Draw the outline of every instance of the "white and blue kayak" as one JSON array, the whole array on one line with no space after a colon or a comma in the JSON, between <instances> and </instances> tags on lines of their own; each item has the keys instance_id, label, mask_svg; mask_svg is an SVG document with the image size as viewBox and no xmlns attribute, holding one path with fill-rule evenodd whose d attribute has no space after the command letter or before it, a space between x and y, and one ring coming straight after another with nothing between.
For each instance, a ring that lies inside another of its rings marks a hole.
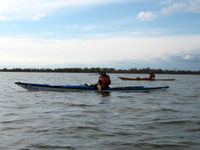
<instances>
[{"instance_id":1,"label":"white and blue kayak","mask_svg":"<svg viewBox=\"0 0 200 150\"><path fill-rule=\"evenodd\" d=\"M99 91L99 90L97 87L90 86L84 85L56 85L40 84L28 83L16 82L14 83L21 87L27 90L32 91L58 91L62 92L69 91ZM169 88L169 86L152 87L136 86L120 86L118 87L111 87L103 89L100 90L101 91L125 91L129 92L136 91L149 91L160 90L164 90Z\"/></svg>"}]
</instances>

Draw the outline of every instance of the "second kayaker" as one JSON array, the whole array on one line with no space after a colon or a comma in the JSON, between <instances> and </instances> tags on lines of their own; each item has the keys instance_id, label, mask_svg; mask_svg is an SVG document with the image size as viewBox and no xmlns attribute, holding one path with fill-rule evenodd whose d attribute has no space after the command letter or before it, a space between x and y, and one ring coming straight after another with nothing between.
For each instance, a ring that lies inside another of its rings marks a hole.
<instances>
[{"instance_id":1,"label":"second kayaker","mask_svg":"<svg viewBox=\"0 0 200 150\"><path fill-rule=\"evenodd\" d=\"M154 80L155 80L155 74L152 72L150 72L149 79Z\"/></svg>"}]
</instances>

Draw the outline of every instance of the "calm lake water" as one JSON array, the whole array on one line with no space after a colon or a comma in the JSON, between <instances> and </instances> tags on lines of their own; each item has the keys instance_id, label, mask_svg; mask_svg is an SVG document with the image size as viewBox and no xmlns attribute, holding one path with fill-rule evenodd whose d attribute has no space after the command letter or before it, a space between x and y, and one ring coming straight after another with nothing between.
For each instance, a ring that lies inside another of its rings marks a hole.
<instances>
[{"instance_id":1,"label":"calm lake water","mask_svg":"<svg viewBox=\"0 0 200 150\"><path fill-rule=\"evenodd\" d=\"M87 92L50 92L46 91L40 92L33 92L27 91L13 83L19 81L24 82L60 85L78 85L88 83L97 83L98 75L92 74L58 73L2 73L0 75L0 150L150 150L200 150L200 75L156 75L156 78L173 78L177 80L171 82L159 81L122 81L117 77L146 77L149 75L129 74L109 74L112 81L112 86L171 86L168 90L164 91L144 92L113 92L109 93Z\"/></svg>"}]
</instances>

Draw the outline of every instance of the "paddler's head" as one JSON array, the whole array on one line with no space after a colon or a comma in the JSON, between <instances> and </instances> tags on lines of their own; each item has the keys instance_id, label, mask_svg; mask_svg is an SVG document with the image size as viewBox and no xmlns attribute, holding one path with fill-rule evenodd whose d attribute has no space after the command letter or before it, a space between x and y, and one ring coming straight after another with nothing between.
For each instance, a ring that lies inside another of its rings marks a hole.
<instances>
[{"instance_id":1,"label":"paddler's head","mask_svg":"<svg viewBox=\"0 0 200 150\"><path fill-rule=\"evenodd\" d=\"M99 71L99 75L105 76L106 75L105 71L101 70Z\"/></svg>"}]
</instances>

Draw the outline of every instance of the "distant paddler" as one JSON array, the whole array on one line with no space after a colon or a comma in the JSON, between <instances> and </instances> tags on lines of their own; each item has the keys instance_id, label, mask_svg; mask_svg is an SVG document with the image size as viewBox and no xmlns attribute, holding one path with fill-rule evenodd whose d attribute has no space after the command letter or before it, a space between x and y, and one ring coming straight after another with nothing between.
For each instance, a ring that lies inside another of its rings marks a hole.
<instances>
[{"instance_id":1,"label":"distant paddler","mask_svg":"<svg viewBox=\"0 0 200 150\"><path fill-rule=\"evenodd\" d=\"M155 80L155 74L152 72L150 72L149 77L150 80Z\"/></svg>"},{"instance_id":2,"label":"distant paddler","mask_svg":"<svg viewBox=\"0 0 200 150\"><path fill-rule=\"evenodd\" d=\"M139 77L135 79L142 80L155 80L155 74L152 72L149 73L149 78L141 78Z\"/></svg>"}]
</instances>

